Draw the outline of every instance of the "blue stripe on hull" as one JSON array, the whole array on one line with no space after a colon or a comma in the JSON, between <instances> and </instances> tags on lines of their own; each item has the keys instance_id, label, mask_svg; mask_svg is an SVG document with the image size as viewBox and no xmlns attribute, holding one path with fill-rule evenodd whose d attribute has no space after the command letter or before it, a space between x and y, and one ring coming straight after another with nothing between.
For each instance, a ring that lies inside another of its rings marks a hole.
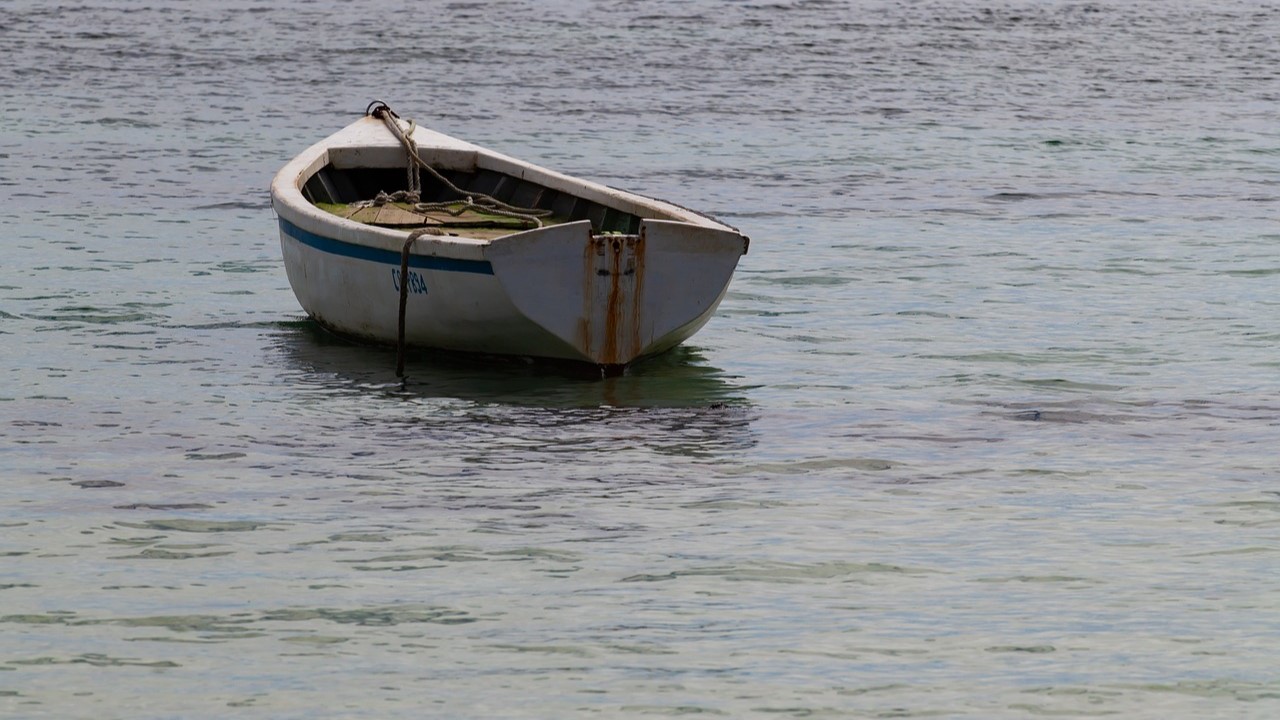
<instances>
[{"instance_id":1,"label":"blue stripe on hull","mask_svg":"<svg viewBox=\"0 0 1280 720\"><path fill-rule=\"evenodd\" d=\"M367 261L399 266L401 259L399 253L392 251L345 242L312 233L297 226L283 218L278 218L282 232L300 242L322 252ZM492 275L493 271L491 264L487 261L444 258L432 256L410 255L409 260L410 267L455 272L463 272Z\"/></svg>"}]
</instances>

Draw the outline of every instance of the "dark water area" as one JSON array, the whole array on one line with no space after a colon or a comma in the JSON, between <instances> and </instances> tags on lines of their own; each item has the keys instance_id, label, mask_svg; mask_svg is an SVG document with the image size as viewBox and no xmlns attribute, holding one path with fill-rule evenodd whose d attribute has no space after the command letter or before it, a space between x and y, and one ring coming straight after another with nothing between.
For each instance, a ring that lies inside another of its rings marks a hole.
<instances>
[{"instance_id":1,"label":"dark water area","mask_svg":"<svg viewBox=\"0 0 1280 720\"><path fill-rule=\"evenodd\" d=\"M1280 4L1272 2L431 2L14 2L0 11L0 626L0 716L18 718L537 718L578 716L1271 718L1280 713L1280 355ZM288 158L351 121L376 97L422 124L532 162L712 213L753 238L717 317L684 346L615 378L597 379L531 365L419 352L399 383L391 351L345 344L307 321L288 287L266 187Z\"/></svg>"}]
</instances>

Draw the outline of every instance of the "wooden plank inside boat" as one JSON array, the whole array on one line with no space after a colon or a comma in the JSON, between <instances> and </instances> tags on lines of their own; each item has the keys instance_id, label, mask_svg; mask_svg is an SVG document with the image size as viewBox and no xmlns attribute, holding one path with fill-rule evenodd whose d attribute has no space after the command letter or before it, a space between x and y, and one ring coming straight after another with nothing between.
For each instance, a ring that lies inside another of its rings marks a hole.
<instances>
[{"instance_id":1,"label":"wooden plank inside boat","mask_svg":"<svg viewBox=\"0 0 1280 720\"><path fill-rule=\"evenodd\" d=\"M409 203L387 203L382 205L368 206L358 203L339 203L317 202L315 206L332 214L364 224L401 229L411 229L429 226L438 227L447 234L464 235L481 239L492 239L531 228L530 223L524 219L488 213L460 201L439 209L420 211ZM539 218L544 225L561 224L569 219L564 217L551 216Z\"/></svg>"},{"instance_id":2,"label":"wooden plank inside boat","mask_svg":"<svg viewBox=\"0 0 1280 720\"><path fill-rule=\"evenodd\" d=\"M366 224L388 227L418 227L431 224L438 224L428 217L393 204L379 206L357 208L343 216L349 219Z\"/></svg>"}]
</instances>

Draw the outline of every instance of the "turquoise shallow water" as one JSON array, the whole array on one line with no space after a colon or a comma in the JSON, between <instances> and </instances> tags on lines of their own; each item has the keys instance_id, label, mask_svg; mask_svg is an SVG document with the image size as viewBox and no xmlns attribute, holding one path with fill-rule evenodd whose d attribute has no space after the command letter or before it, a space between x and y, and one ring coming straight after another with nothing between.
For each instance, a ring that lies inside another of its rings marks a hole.
<instances>
[{"instance_id":1,"label":"turquoise shallow water","mask_svg":"<svg viewBox=\"0 0 1280 720\"><path fill-rule=\"evenodd\" d=\"M733 717L1275 717L1280 711L1280 488L1275 449L1280 438L1280 112L1280 6L1270 3L621 2L349 3L18 3L0 21L0 346L0 716L19 718L524 718L706 714ZM390 353L332 340L304 319L286 283L266 187L274 171L301 148L348 123L376 96L422 123L538 163L706 210L749 233L753 243L716 318L680 350L602 382L527 367L418 355L402 388Z\"/></svg>"}]
</instances>

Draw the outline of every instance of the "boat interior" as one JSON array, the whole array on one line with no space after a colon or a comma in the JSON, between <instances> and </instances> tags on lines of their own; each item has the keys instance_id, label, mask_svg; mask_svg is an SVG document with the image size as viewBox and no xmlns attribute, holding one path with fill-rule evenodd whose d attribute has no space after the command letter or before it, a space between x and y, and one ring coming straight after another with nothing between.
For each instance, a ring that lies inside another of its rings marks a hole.
<instances>
[{"instance_id":1,"label":"boat interior","mask_svg":"<svg viewBox=\"0 0 1280 720\"><path fill-rule=\"evenodd\" d=\"M373 225L406 229L434 225L444 234L491 238L527 229L530 225L527 220L490 213L466 205L466 201L428 173L420 172L420 203L453 203L446 208L426 210L413 203L397 202L374 206L370 202L381 193L392 194L406 189L408 177L404 168L338 168L330 164L323 167L304 183L302 191L307 200L318 207L336 215ZM488 195L512 206L548 211L541 219L543 226L589 219L594 233L637 234L642 217L492 170L474 171L439 169L440 173L457 187L472 193Z\"/></svg>"}]
</instances>

